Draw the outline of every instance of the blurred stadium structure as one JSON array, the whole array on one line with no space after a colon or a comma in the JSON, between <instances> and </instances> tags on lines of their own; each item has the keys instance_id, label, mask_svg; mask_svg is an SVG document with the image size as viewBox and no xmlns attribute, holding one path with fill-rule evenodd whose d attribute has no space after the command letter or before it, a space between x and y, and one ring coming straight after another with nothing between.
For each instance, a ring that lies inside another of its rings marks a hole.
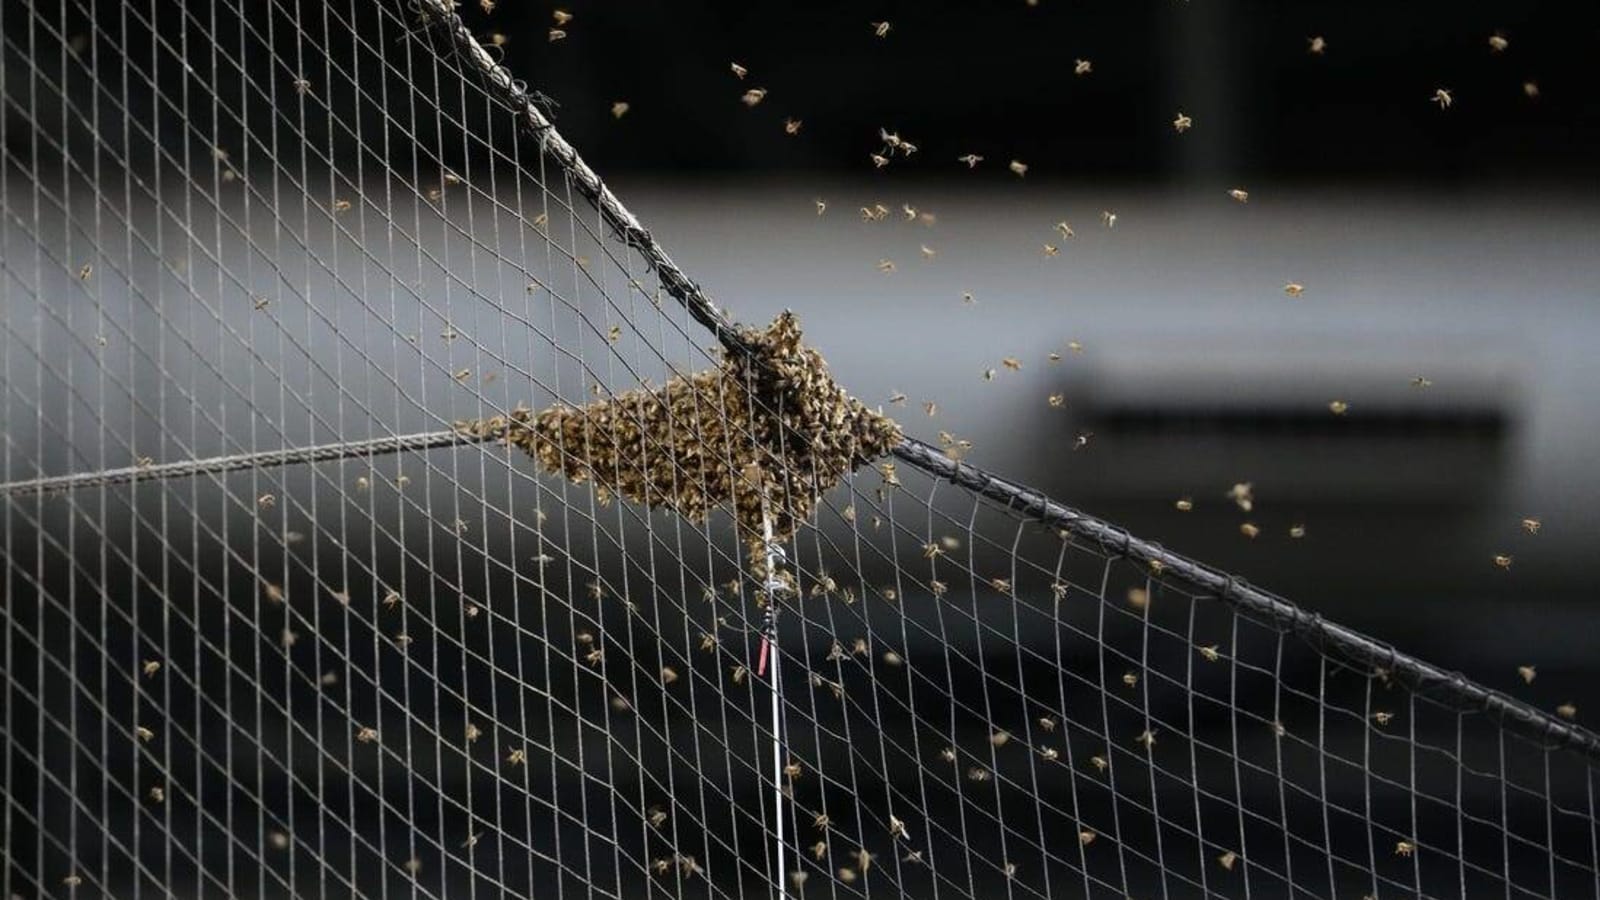
<instances>
[{"instance_id":1,"label":"blurred stadium structure","mask_svg":"<svg viewBox=\"0 0 1600 900\"><path fill-rule=\"evenodd\" d=\"M798 592L781 595L782 773L773 773L764 625L745 549L725 520L700 525L537 472L532 461L497 446L450 447L5 500L5 858L1 893L454 895L465 892L579 896L1599 896L1591 734L1455 679L1427 680L1386 642L1352 658L1309 613L1275 618L1244 586L1073 515L1013 509L946 481L944 457L860 471L785 546ZM720 55L601 130L613 95L568 84L524 47L549 25L460 10L491 45L485 21L520 34L512 68L561 99L562 126L595 133L602 170L627 172L618 191L709 291L750 324L792 307L844 386L897 417L911 436L972 439L971 460L1546 709L1595 700L1582 536L1595 533L1596 482L1584 474L1600 421L1577 385L1595 384L1593 180L1513 188L1363 181L1356 189L1305 182L1295 126L1276 156L1228 98L1255 81L1207 64L1247 19L1250 34L1281 24L1302 58L1299 24L1225 16L1226 4L1151 13L1152 23L1107 22L1077 32L1109 37L1166 32L1184 72L1200 71L1187 149L1127 155L1120 144L1082 146L1083 171L1139 178L1090 185L1061 179L1048 129L975 146L987 168L968 181L892 171L671 178L627 164L670 168L866 156L859 137L807 112L808 144L785 136L768 109L744 110ZM721 348L604 219L425 3L0 6L0 380L6 481L445 430L525 404L581 403L715 364ZM1511 106L1526 75L1499 77L1508 109L1527 127L1461 153L1581 173L1594 117L1543 73L1542 112ZM1113 88L1075 114L1114 131L1127 109L1163 109L1167 89L1096 63ZM749 147L697 105L670 103L701 78L735 113L767 116ZM886 97L940 95L867 61L866 28L830 76L853 82L869 66ZM1338 151L1368 168L1459 139L1396 125L1397 147ZM906 13L893 38L922 48L956 40L955 12ZM595 9L572 23L573 45L625 21ZM1226 198L1231 160L1257 174L1247 205ZM937 104L909 105L895 117L934 130ZM669 26L711 44L690 6ZM1249 482L1258 502L1247 516L1228 486ZM1003 171L1011 155L1033 161L1026 180ZM883 203L887 221L864 222L855 210ZM1141 30L1154 22L1157 15L1200 17Z\"/></svg>"}]
</instances>

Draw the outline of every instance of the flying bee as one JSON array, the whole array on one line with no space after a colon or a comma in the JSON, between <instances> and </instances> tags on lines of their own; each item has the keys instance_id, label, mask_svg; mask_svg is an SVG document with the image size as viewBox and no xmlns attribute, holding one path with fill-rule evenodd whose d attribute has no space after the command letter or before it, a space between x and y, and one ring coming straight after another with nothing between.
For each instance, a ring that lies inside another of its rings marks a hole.
<instances>
[{"instance_id":1,"label":"flying bee","mask_svg":"<svg viewBox=\"0 0 1600 900\"><path fill-rule=\"evenodd\" d=\"M1075 237L1075 232L1069 224L1065 221L1059 221L1054 227L1061 235L1062 239L1069 240Z\"/></svg>"},{"instance_id":2,"label":"flying bee","mask_svg":"<svg viewBox=\"0 0 1600 900\"><path fill-rule=\"evenodd\" d=\"M620 119L630 111L632 105L628 102L619 100L614 102L611 107L611 114L616 119Z\"/></svg>"},{"instance_id":3,"label":"flying bee","mask_svg":"<svg viewBox=\"0 0 1600 900\"><path fill-rule=\"evenodd\" d=\"M81 280L86 281L90 279L93 273L93 264L86 263L79 270L78 276Z\"/></svg>"},{"instance_id":4,"label":"flying bee","mask_svg":"<svg viewBox=\"0 0 1600 900\"><path fill-rule=\"evenodd\" d=\"M1149 603L1149 592L1145 588L1139 587L1130 587L1127 592L1126 597L1127 603L1135 609L1143 609L1147 607Z\"/></svg>"},{"instance_id":5,"label":"flying bee","mask_svg":"<svg viewBox=\"0 0 1600 900\"><path fill-rule=\"evenodd\" d=\"M984 160L984 156L974 153L969 153L958 158L957 161L966 164L969 169L973 169Z\"/></svg>"},{"instance_id":6,"label":"flying bee","mask_svg":"<svg viewBox=\"0 0 1600 900\"><path fill-rule=\"evenodd\" d=\"M146 660L142 665L141 670L145 677L153 677L160 670L162 663L156 660Z\"/></svg>"},{"instance_id":7,"label":"flying bee","mask_svg":"<svg viewBox=\"0 0 1600 900\"><path fill-rule=\"evenodd\" d=\"M1109 764L1108 760L1104 757L1100 756L1092 756L1090 762L1100 771L1104 771L1108 768Z\"/></svg>"},{"instance_id":8,"label":"flying bee","mask_svg":"<svg viewBox=\"0 0 1600 900\"><path fill-rule=\"evenodd\" d=\"M1052 363L1060 362L1063 357L1059 352L1052 351L1047 354L1047 360Z\"/></svg>"},{"instance_id":9,"label":"flying bee","mask_svg":"<svg viewBox=\"0 0 1600 900\"><path fill-rule=\"evenodd\" d=\"M1175 507L1178 511L1183 512L1192 511L1194 505L1192 499L1188 497L1183 497L1174 502Z\"/></svg>"},{"instance_id":10,"label":"flying bee","mask_svg":"<svg viewBox=\"0 0 1600 900\"><path fill-rule=\"evenodd\" d=\"M730 65L730 70L735 77L742 80L748 74L748 69L737 62L732 62Z\"/></svg>"},{"instance_id":11,"label":"flying bee","mask_svg":"<svg viewBox=\"0 0 1600 900\"><path fill-rule=\"evenodd\" d=\"M930 417L933 417L937 415L938 407L934 401L926 401L923 405L926 415Z\"/></svg>"},{"instance_id":12,"label":"flying bee","mask_svg":"<svg viewBox=\"0 0 1600 900\"><path fill-rule=\"evenodd\" d=\"M1256 538L1260 532L1259 526L1249 522L1244 522L1239 527L1240 532L1246 537L1252 539Z\"/></svg>"},{"instance_id":13,"label":"flying bee","mask_svg":"<svg viewBox=\"0 0 1600 900\"><path fill-rule=\"evenodd\" d=\"M1011 582L1007 579L999 577L990 578L989 585L998 592L1004 594L1009 594L1011 590Z\"/></svg>"},{"instance_id":14,"label":"flying bee","mask_svg":"<svg viewBox=\"0 0 1600 900\"><path fill-rule=\"evenodd\" d=\"M1328 408L1334 415L1339 416L1345 415L1348 412L1349 406L1347 402L1336 398L1328 403Z\"/></svg>"},{"instance_id":15,"label":"flying bee","mask_svg":"<svg viewBox=\"0 0 1600 900\"><path fill-rule=\"evenodd\" d=\"M885 274L892 274L896 269L895 262L884 257L877 262L876 267L879 272Z\"/></svg>"},{"instance_id":16,"label":"flying bee","mask_svg":"<svg viewBox=\"0 0 1600 900\"><path fill-rule=\"evenodd\" d=\"M1493 562L1499 568L1503 570L1509 570L1513 562L1513 556L1506 554L1496 554L1493 558Z\"/></svg>"},{"instance_id":17,"label":"flying bee","mask_svg":"<svg viewBox=\"0 0 1600 900\"><path fill-rule=\"evenodd\" d=\"M146 743L150 742L155 737L155 733L147 727L143 726L136 726L135 731L136 736L142 741Z\"/></svg>"},{"instance_id":18,"label":"flying bee","mask_svg":"<svg viewBox=\"0 0 1600 900\"><path fill-rule=\"evenodd\" d=\"M785 133L792 136L797 134L802 130L803 124L802 120L791 118L786 118L784 124L784 129Z\"/></svg>"},{"instance_id":19,"label":"flying bee","mask_svg":"<svg viewBox=\"0 0 1600 900\"><path fill-rule=\"evenodd\" d=\"M879 38L883 38L887 36L893 27L890 21L882 21L880 22L874 22L870 23L875 36Z\"/></svg>"},{"instance_id":20,"label":"flying bee","mask_svg":"<svg viewBox=\"0 0 1600 900\"><path fill-rule=\"evenodd\" d=\"M1177 133L1182 134L1191 128L1193 121L1191 117L1179 111L1171 124Z\"/></svg>"},{"instance_id":21,"label":"flying bee","mask_svg":"<svg viewBox=\"0 0 1600 900\"><path fill-rule=\"evenodd\" d=\"M1517 672L1526 684L1531 684L1534 680L1537 673L1535 667L1531 665L1525 665L1517 667Z\"/></svg>"},{"instance_id":22,"label":"flying bee","mask_svg":"<svg viewBox=\"0 0 1600 900\"><path fill-rule=\"evenodd\" d=\"M818 840L815 844L811 845L810 850L815 859L820 860L826 856L828 851L828 846L826 840Z\"/></svg>"},{"instance_id":23,"label":"flying bee","mask_svg":"<svg viewBox=\"0 0 1600 900\"><path fill-rule=\"evenodd\" d=\"M1540 90L1539 85L1535 82L1530 80L1523 82L1522 87L1525 96L1530 99L1537 99L1540 95Z\"/></svg>"},{"instance_id":24,"label":"flying bee","mask_svg":"<svg viewBox=\"0 0 1600 900\"><path fill-rule=\"evenodd\" d=\"M1084 829L1079 832L1078 837L1081 845L1086 846L1092 843L1096 839L1097 835L1093 830Z\"/></svg>"},{"instance_id":25,"label":"flying bee","mask_svg":"<svg viewBox=\"0 0 1600 900\"><path fill-rule=\"evenodd\" d=\"M1297 540L1305 537L1307 531L1306 526L1302 523L1297 523L1291 526L1288 533L1291 538Z\"/></svg>"},{"instance_id":26,"label":"flying bee","mask_svg":"<svg viewBox=\"0 0 1600 900\"><path fill-rule=\"evenodd\" d=\"M875 168L882 168L888 165L889 161L887 157L875 153L868 155L873 163Z\"/></svg>"},{"instance_id":27,"label":"flying bee","mask_svg":"<svg viewBox=\"0 0 1600 900\"><path fill-rule=\"evenodd\" d=\"M1442 111L1449 108L1453 105L1454 99L1450 89L1440 87L1435 91L1430 100L1438 105Z\"/></svg>"},{"instance_id":28,"label":"flying bee","mask_svg":"<svg viewBox=\"0 0 1600 900\"><path fill-rule=\"evenodd\" d=\"M748 107L753 108L761 103L768 93L766 89L762 88L754 88L745 92L741 97L741 102Z\"/></svg>"},{"instance_id":29,"label":"flying bee","mask_svg":"<svg viewBox=\"0 0 1600 900\"><path fill-rule=\"evenodd\" d=\"M1068 342L1067 347L1072 353L1082 353L1084 349L1084 345L1080 342L1076 340L1072 340Z\"/></svg>"},{"instance_id":30,"label":"flying bee","mask_svg":"<svg viewBox=\"0 0 1600 900\"><path fill-rule=\"evenodd\" d=\"M1217 857L1217 861L1226 871L1231 871L1236 863L1238 856L1234 851L1227 851Z\"/></svg>"},{"instance_id":31,"label":"flying bee","mask_svg":"<svg viewBox=\"0 0 1600 900\"><path fill-rule=\"evenodd\" d=\"M1308 43L1308 53L1315 55L1324 55L1327 44L1323 36L1315 36L1307 39Z\"/></svg>"},{"instance_id":32,"label":"flying bee","mask_svg":"<svg viewBox=\"0 0 1600 900\"><path fill-rule=\"evenodd\" d=\"M1093 436L1093 432L1082 432L1076 436L1072 449L1075 451L1086 448Z\"/></svg>"},{"instance_id":33,"label":"flying bee","mask_svg":"<svg viewBox=\"0 0 1600 900\"><path fill-rule=\"evenodd\" d=\"M1234 501L1243 512L1250 512L1253 507L1253 483L1235 483L1226 496Z\"/></svg>"},{"instance_id":34,"label":"flying bee","mask_svg":"<svg viewBox=\"0 0 1600 900\"><path fill-rule=\"evenodd\" d=\"M1433 386L1433 381L1421 375L1414 377L1411 381L1412 387L1421 390Z\"/></svg>"},{"instance_id":35,"label":"flying bee","mask_svg":"<svg viewBox=\"0 0 1600 900\"><path fill-rule=\"evenodd\" d=\"M302 76L295 78L292 82L293 87L298 95L304 96L310 93L312 85L310 81Z\"/></svg>"},{"instance_id":36,"label":"flying bee","mask_svg":"<svg viewBox=\"0 0 1600 900\"><path fill-rule=\"evenodd\" d=\"M333 208L336 213L343 213L348 211L353 207L350 201L346 199L336 199L333 205Z\"/></svg>"},{"instance_id":37,"label":"flying bee","mask_svg":"<svg viewBox=\"0 0 1600 900\"><path fill-rule=\"evenodd\" d=\"M1208 662L1217 662L1220 658L1219 645L1214 644L1198 648L1199 654Z\"/></svg>"},{"instance_id":38,"label":"flying bee","mask_svg":"<svg viewBox=\"0 0 1600 900\"><path fill-rule=\"evenodd\" d=\"M1101 214L1101 221L1106 228L1111 229L1115 227L1117 217L1117 213L1107 210L1103 210Z\"/></svg>"},{"instance_id":39,"label":"flying bee","mask_svg":"<svg viewBox=\"0 0 1600 900\"><path fill-rule=\"evenodd\" d=\"M889 815L889 832L892 838L900 838L909 839L909 835L905 822L892 814Z\"/></svg>"},{"instance_id":40,"label":"flying bee","mask_svg":"<svg viewBox=\"0 0 1600 900\"><path fill-rule=\"evenodd\" d=\"M963 292L961 298L964 305L976 305L976 300L974 294L970 292Z\"/></svg>"},{"instance_id":41,"label":"flying bee","mask_svg":"<svg viewBox=\"0 0 1600 900\"><path fill-rule=\"evenodd\" d=\"M1136 742L1144 746L1146 750L1152 749L1156 742L1156 732L1147 728L1146 730L1136 737Z\"/></svg>"},{"instance_id":42,"label":"flying bee","mask_svg":"<svg viewBox=\"0 0 1600 900\"><path fill-rule=\"evenodd\" d=\"M1411 857L1415 850L1415 845L1409 841L1402 840L1396 843L1395 850L1395 854L1402 857Z\"/></svg>"},{"instance_id":43,"label":"flying bee","mask_svg":"<svg viewBox=\"0 0 1600 900\"><path fill-rule=\"evenodd\" d=\"M1059 756L1059 751L1051 747L1042 747L1039 751L1041 757L1047 761L1053 762L1058 760Z\"/></svg>"},{"instance_id":44,"label":"flying bee","mask_svg":"<svg viewBox=\"0 0 1600 900\"><path fill-rule=\"evenodd\" d=\"M506 758L506 762L511 765L515 766L524 765L526 756L524 748L516 748L511 751Z\"/></svg>"},{"instance_id":45,"label":"flying bee","mask_svg":"<svg viewBox=\"0 0 1600 900\"><path fill-rule=\"evenodd\" d=\"M1066 399L1063 393L1055 393L1048 396L1048 403L1051 408L1062 408L1065 404Z\"/></svg>"},{"instance_id":46,"label":"flying bee","mask_svg":"<svg viewBox=\"0 0 1600 900\"><path fill-rule=\"evenodd\" d=\"M1523 530L1532 535L1539 534L1542 527L1541 519L1528 517L1522 519L1520 524Z\"/></svg>"},{"instance_id":47,"label":"flying bee","mask_svg":"<svg viewBox=\"0 0 1600 900\"><path fill-rule=\"evenodd\" d=\"M552 17L556 26L563 26L571 22L574 17L572 13L562 9L556 9L552 11Z\"/></svg>"},{"instance_id":48,"label":"flying bee","mask_svg":"<svg viewBox=\"0 0 1600 900\"><path fill-rule=\"evenodd\" d=\"M1080 58L1074 61L1073 71L1076 76L1084 76L1092 72L1092 61Z\"/></svg>"},{"instance_id":49,"label":"flying bee","mask_svg":"<svg viewBox=\"0 0 1600 900\"><path fill-rule=\"evenodd\" d=\"M649 808L647 815L647 821L651 826L659 829L669 818L667 812L658 806L653 806Z\"/></svg>"},{"instance_id":50,"label":"flying bee","mask_svg":"<svg viewBox=\"0 0 1600 900\"><path fill-rule=\"evenodd\" d=\"M1010 734L1006 731L1002 730L997 730L992 733L989 739L991 745L997 748L1001 748L1007 745L1011 738Z\"/></svg>"},{"instance_id":51,"label":"flying bee","mask_svg":"<svg viewBox=\"0 0 1600 900\"><path fill-rule=\"evenodd\" d=\"M675 669L669 666L663 666L660 671L660 677L663 685L669 685L675 682L679 677Z\"/></svg>"},{"instance_id":52,"label":"flying bee","mask_svg":"<svg viewBox=\"0 0 1600 900\"><path fill-rule=\"evenodd\" d=\"M1008 168L1014 173L1020 177L1025 177L1029 167L1027 164L1017 160L1013 160L1008 164Z\"/></svg>"},{"instance_id":53,"label":"flying bee","mask_svg":"<svg viewBox=\"0 0 1600 900\"><path fill-rule=\"evenodd\" d=\"M1240 188L1232 188L1227 193L1231 198L1242 204L1248 202L1249 198L1249 192Z\"/></svg>"},{"instance_id":54,"label":"flying bee","mask_svg":"<svg viewBox=\"0 0 1600 900\"><path fill-rule=\"evenodd\" d=\"M1042 252L1045 257L1052 258L1059 255L1059 247L1048 243L1042 244Z\"/></svg>"},{"instance_id":55,"label":"flying bee","mask_svg":"<svg viewBox=\"0 0 1600 900\"><path fill-rule=\"evenodd\" d=\"M1130 688L1136 687L1138 682L1138 675L1131 671L1126 673L1122 676L1122 680L1125 685Z\"/></svg>"},{"instance_id":56,"label":"flying bee","mask_svg":"<svg viewBox=\"0 0 1600 900\"><path fill-rule=\"evenodd\" d=\"M986 782L990 780L991 774L986 768L980 767L970 767L967 772L967 778L972 781L977 782Z\"/></svg>"},{"instance_id":57,"label":"flying bee","mask_svg":"<svg viewBox=\"0 0 1600 900\"><path fill-rule=\"evenodd\" d=\"M354 738L361 743L372 743L378 740L379 735L377 730L369 726L363 726L358 728Z\"/></svg>"},{"instance_id":58,"label":"flying bee","mask_svg":"<svg viewBox=\"0 0 1600 900\"><path fill-rule=\"evenodd\" d=\"M565 30L558 28L550 28L547 34L548 43L555 43L566 39L569 36Z\"/></svg>"},{"instance_id":59,"label":"flying bee","mask_svg":"<svg viewBox=\"0 0 1600 900\"><path fill-rule=\"evenodd\" d=\"M933 260L937 254L937 251L925 245L920 245L920 252L924 260Z\"/></svg>"},{"instance_id":60,"label":"flying bee","mask_svg":"<svg viewBox=\"0 0 1600 900\"><path fill-rule=\"evenodd\" d=\"M1379 725L1387 725L1393 718L1393 713L1382 711L1373 712L1373 720Z\"/></svg>"},{"instance_id":61,"label":"flying bee","mask_svg":"<svg viewBox=\"0 0 1600 900\"><path fill-rule=\"evenodd\" d=\"M827 207L827 202L819 198L814 201L816 213L820 218L826 211Z\"/></svg>"},{"instance_id":62,"label":"flying bee","mask_svg":"<svg viewBox=\"0 0 1600 900\"><path fill-rule=\"evenodd\" d=\"M1576 718L1577 712L1576 706L1570 703L1564 703L1556 707L1556 712L1560 717L1571 720Z\"/></svg>"}]
</instances>

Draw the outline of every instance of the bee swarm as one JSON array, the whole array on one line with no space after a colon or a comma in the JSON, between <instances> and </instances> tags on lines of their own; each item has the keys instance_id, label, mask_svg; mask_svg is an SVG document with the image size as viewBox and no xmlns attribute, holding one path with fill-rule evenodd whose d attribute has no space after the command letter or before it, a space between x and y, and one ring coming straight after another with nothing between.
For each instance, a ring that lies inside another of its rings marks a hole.
<instances>
[{"instance_id":1,"label":"bee swarm","mask_svg":"<svg viewBox=\"0 0 1600 900\"><path fill-rule=\"evenodd\" d=\"M774 540L787 539L812 512L819 496L852 470L888 452L901 438L900 426L851 397L831 379L821 354L803 345L796 316L786 311L766 331L746 330L753 354L728 353L718 368L671 379L659 390L636 389L581 407L559 405L536 412L518 408L508 416L457 424L458 430L478 438L499 438L531 455L546 471L559 472L576 483L591 481L610 492L651 507L667 507L693 521L702 521L713 508L731 503L742 538L755 545L763 541L763 512L770 516Z\"/></svg>"}]
</instances>

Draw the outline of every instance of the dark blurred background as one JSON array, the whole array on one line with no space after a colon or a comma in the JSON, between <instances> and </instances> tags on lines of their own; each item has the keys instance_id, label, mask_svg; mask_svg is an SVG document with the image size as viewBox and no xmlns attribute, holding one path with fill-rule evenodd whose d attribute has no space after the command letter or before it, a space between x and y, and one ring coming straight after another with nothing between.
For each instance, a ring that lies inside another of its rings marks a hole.
<instances>
[{"instance_id":1,"label":"dark blurred background","mask_svg":"<svg viewBox=\"0 0 1600 900\"><path fill-rule=\"evenodd\" d=\"M565 40L550 42L551 9L522 3L461 10L488 41L501 34L507 64L551 98L555 121L719 300L751 322L792 306L849 387L871 401L909 394L897 417L930 441L942 429L976 441L972 459L1434 659L1544 705L1593 694L1595 589L1583 557L1600 523L1600 491L1587 463L1600 449L1596 386L1600 118L1589 55L1600 32L1600 6L1578 3L1044 3L566 4ZM880 126L919 146L876 170ZM1253 482L1258 503L1248 516L1223 496L1235 482ZM901 222L903 203L938 216L933 226ZM1514 667L1525 662L1549 676L1523 688ZM889 221L864 224L857 210L882 202ZM770 92L753 108L739 100L752 87ZM1067 242L1051 226L1065 219L1078 235ZM1194 121L1185 134L1171 125L1180 110ZM1263 529L1253 542L1238 531L1245 520ZM986 157L975 170L956 160L969 152ZM1299 300L1281 290L1291 280L1307 286Z\"/></svg>"},{"instance_id":2,"label":"dark blurred background","mask_svg":"<svg viewBox=\"0 0 1600 900\"><path fill-rule=\"evenodd\" d=\"M518 76L543 94L560 129L693 277L741 322L760 323L791 307L844 386L924 439L970 439L969 460L1549 711L1570 702L1586 724L1600 707L1595 576L1585 562L1600 528L1600 404L1598 105L1591 93L1600 7L1592 3L1063 2L847 4L568 3L562 41L549 40L554 6L506 2L459 11ZM238 3L278 29L218 28L203 7L72 4L54 10L5 1L4 109L9 256L50 271L15 292L5 352L26 375L35 333L59 330L39 361L86 373L154 341L158 358L194 356L168 372L133 360L110 371L188 387L235 430L242 411L254 441L328 438L282 400L231 404L198 364L214 352L269 394L286 382L337 413L341 439L368 425L428 427L457 410L525 400L526 385L456 384L455 369L555 365L504 337L524 286L492 264L464 275L407 262L406 202L436 185L441 164L482 192L497 168L533 167L536 153L498 162L447 118L459 106L470 133L490 118L452 72L394 32L395 5ZM153 251L132 280L175 304L155 314L118 293L104 264L89 289L74 281L77 261L110 245L25 203L59 181L81 208L126 190L131 220L155 223L192 273ZM246 265L262 282L306 264L305 299L273 282L273 319L251 304L255 283L222 286L201 250L220 229L203 202L153 212L134 184L164 151L165 200L279 184ZM349 694L296 683L286 712L238 743L275 745L298 709L406 716L354 677ZM435 692L458 646L393 650L372 627L373 658L351 668ZM316 559L343 559L345 530L295 510L284 522L311 535L292 607L329 602ZM229 497L362 496L300 473L240 475ZM15 645L53 615L55 659L78 624L28 584L16 592ZM48 393L15 376L7 402L18 470L45 444L26 421ZM57 594L134 580L117 566L76 575L40 548L15 570L50 573ZM425 409L358 402L388 377L445 384ZM355 290L304 261L329 251L378 275ZM75 290L93 290L110 311L36 324ZM114 593L104 615L193 593L161 575L167 596ZM138 437L125 403L104 401L89 425ZM464 237L441 229L417 240L459 266ZM1395 741L1409 777L1456 772ZM292 656L266 631L249 650L262 670ZM451 563L430 558L417 590L443 596ZM459 327L467 340L419 343L414 367L393 345ZM223 561L235 598L254 597L257 573ZM1505 804L1505 759L1471 794ZM8 664L42 685L15 705L47 706L44 666ZM378 585L339 583L380 622ZM1283 682L1304 686L1323 674L1320 657L1306 656ZM68 117L41 83L59 71L68 106L101 114ZM126 155L128 180L85 164L98 153ZM90 742L68 757L71 767L97 765L112 752ZM1476 762L1504 749L1492 729L1470 740ZM741 772L741 808L760 811L759 779ZM562 625L537 622L528 636L569 647ZM885 153L880 128L917 144L917 154ZM173 329L202 338L177 349L146 337ZM733 695L708 678L688 681L713 704ZM972 716L961 732L981 749L992 724ZM1299 763L1305 785L1326 772L1321 751ZM55 475L90 464L65 454L40 463ZM545 779L557 795L586 782L573 771ZM437 502L462 490L453 454ZM332 198L358 197L352 215L320 214ZM163 461L186 455L159 435L148 452ZM303 629L331 647L343 633L321 622ZM279 333L304 328L307 346L286 353ZM160 410L197 433L185 401ZM301 28L313 52L305 70L291 45ZM1239 483L1254 490L1249 512L1226 496ZM103 355L88 338L89 321L114 339ZM36 522L16 519L17 546L28 549ZM230 341L269 353L260 372ZM1276 703L1281 682L1271 678L1250 695ZM569 745L612 739L581 724ZM163 124L131 139L110 124ZM118 75L116 44L139 48ZM505 155L509 128L481 141ZM1452 721L1440 720L1432 745L1446 747ZM1446 832L1461 821L1450 808L1433 819ZM684 716L661 692L660 720ZM67 746L41 723L40 747ZM1240 791L1270 799L1282 782ZM422 516L414 536L447 523ZM273 51L229 57L233 44ZM521 239L525 220L492 240ZM1163 659L1188 665L1187 645ZM308 74L307 100L289 85Z\"/></svg>"}]
</instances>

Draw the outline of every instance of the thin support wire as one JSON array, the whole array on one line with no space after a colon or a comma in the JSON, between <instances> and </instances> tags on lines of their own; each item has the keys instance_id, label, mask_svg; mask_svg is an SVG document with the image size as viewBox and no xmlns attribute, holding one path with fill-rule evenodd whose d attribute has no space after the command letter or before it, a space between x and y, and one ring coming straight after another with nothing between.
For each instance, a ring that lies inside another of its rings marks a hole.
<instances>
[{"instance_id":1,"label":"thin support wire","mask_svg":"<svg viewBox=\"0 0 1600 900\"><path fill-rule=\"evenodd\" d=\"M770 516L763 514L763 543L765 555L765 589L768 599L757 671L771 663L771 702L773 805L776 827L775 833L776 897L781 900L786 897L787 872L784 852L786 843L782 780L783 774L781 716L781 675L777 641L778 593L788 590L788 584L779 576L778 565L786 560L786 555L781 545L775 540Z\"/></svg>"},{"instance_id":2,"label":"thin support wire","mask_svg":"<svg viewBox=\"0 0 1600 900\"><path fill-rule=\"evenodd\" d=\"M0 483L0 496L20 497L112 485L326 461L393 453L423 451L490 440L489 436L479 437L453 430L447 430L320 445L163 463L143 462L127 467Z\"/></svg>"}]
</instances>

